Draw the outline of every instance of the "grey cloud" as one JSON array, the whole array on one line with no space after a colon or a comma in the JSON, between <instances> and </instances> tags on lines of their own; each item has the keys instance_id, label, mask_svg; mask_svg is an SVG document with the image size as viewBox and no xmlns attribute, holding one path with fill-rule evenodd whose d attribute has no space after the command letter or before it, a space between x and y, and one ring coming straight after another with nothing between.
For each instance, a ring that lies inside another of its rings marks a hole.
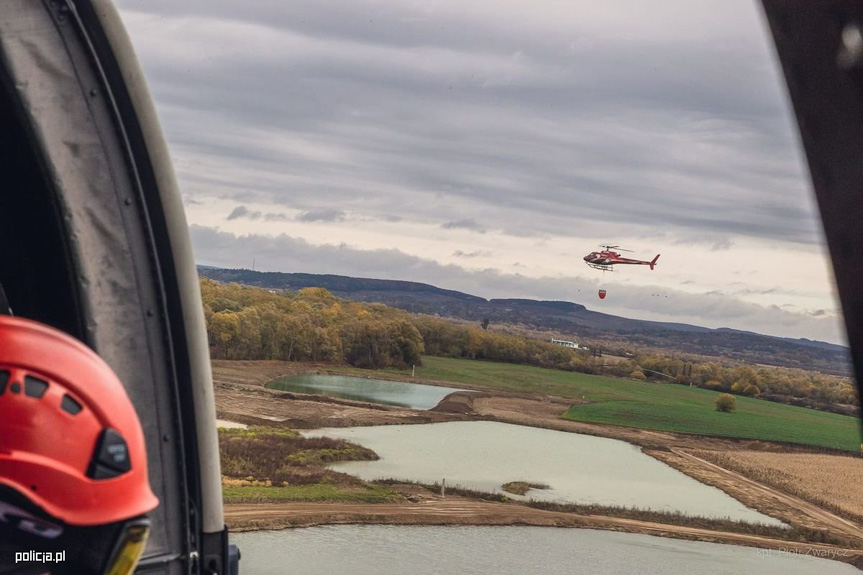
<instances>
[{"instance_id":1,"label":"grey cloud","mask_svg":"<svg viewBox=\"0 0 863 575\"><path fill-rule=\"evenodd\" d=\"M783 293L783 290L777 287L761 289L743 289L732 292L737 295L749 295L753 294L760 295L768 295L772 294ZM789 291L784 291L784 293L789 293Z\"/></svg>"},{"instance_id":2,"label":"grey cloud","mask_svg":"<svg viewBox=\"0 0 863 575\"><path fill-rule=\"evenodd\" d=\"M731 238L713 233L704 234L697 231L681 233L678 238L671 243L677 245L690 245L695 244L707 246L711 251L722 251L731 249L736 244Z\"/></svg>"},{"instance_id":3,"label":"grey cloud","mask_svg":"<svg viewBox=\"0 0 863 575\"><path fill-rule=\"evenodd\" d=\"M472 219L460 219L462 220L450 221L440 225L441 228L446 229L464 229L480 233L484 233L487 231L483 226Z\"/></svg>"},{"instance_id":4,"label":"grey cloud","mask_svg":"<svg viewBox=\"0 0 863 575\"><path fill-rule=\"evenodd\" d=\"M470 252L466 252L462 250L455 250L452 255L456 257L465 258L487 257L491 257L493 255L491 251L479 250Z\"/></svg>"},{"instance_id":5,"label":"grey cloud","mask_svg":"<svg viewBox=\"0 0 863 575\"><path fill-rule=\"evenodd\" d=\"M229 220L246 219L255 220L259 219L262 215L260 211L251 211L245 206L242 205L237 207L228 215L226 219Z\"/></svg>"},{"instance_id":6,"label":"grey cloud","mask_svg":"<svg viewBox=\"0 0 863 575\"><path fill-rule=\"evenodd\" d=\"M329 222L341 221L345 219L345 213L341 210L330 208L325 208L321 209L311 210L303 212L297 216L297 221L312 222L318 221Z\"/></svg>"},{"instance_id":7,"label":"grey cloud","mask_svg":"<svg viewBox=\"0 0 863 575\"><path fill-rule=\"evenodd\" d=\"M240 219L257 220L263 218L263 220L268 222L287 221L291 219L287 214L271 212L263 213L258 210L253 211L248 209L246 206L238 206L228 215L227 220L236 220Z\"/></svg>"},{"instance_id":8,"label":"grey cloud","mask_svg":"<svg viewBox=\"0 0 863 575\"><path fill-rule=\"evenodd\" d=\"M121 2L177 157L199 159L213 174L189 167L178 169L181 181L201 193L216 188L227 197L313 210L323 197L334 205L405 217L421 205L424 217L441 221L462 220L468 203L488 226L525 237L535 232L565 234L576 228L588 233L614 227L641 234L661 227L676 233L712 231L718 237L710 246L725 250L731 234L812 243L820 239L776 69L755 8L747 4L716 2L695 11L676 3L639 19L639 26L627 33L624 18L605 28L591 23L592 6L573 4L566 26L552 19L527 18L516 27L504 8L489 15L467 8L403 6L386 9L362 0L347 7L300 1L286 11L280 2L263 2L247 8L230 2ZM176 50L164 37L173 26L182 26L183 50ZM716 26L687 28L686 19L709 13ZM147 13L158 15L148 29Z\"/></svg>"},{"instance_id":9,"label":"grey cloud","mask_svg":"<svg viewBox=\"0 0 863 575\"><path fill-rule=\"evenodd\" d=\"M252 235L238 235L203 226L191 225L190 230L198 263L234 267L246 265L246 260L256 259L258 268L262 269L316 273L336 273L388 279L414 279L420 276L424 282L432 275L443 270L454 272L460 269L453 266L445 266L407 254L396 249L382 250L357 250L344 245L333 245L315 246L302 239L283 234L276 236Z\"/></svg>"}]
</instances>

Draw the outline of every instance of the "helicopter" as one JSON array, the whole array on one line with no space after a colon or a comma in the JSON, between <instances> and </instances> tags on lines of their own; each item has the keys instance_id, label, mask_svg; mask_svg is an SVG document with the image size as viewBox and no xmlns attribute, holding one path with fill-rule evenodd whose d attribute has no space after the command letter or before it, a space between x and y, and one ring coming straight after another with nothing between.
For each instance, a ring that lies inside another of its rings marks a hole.
<instances>
[{"instance_id":1,"label":"helicopter","mask_svg":"<svg viewBox=\"0 0 863 575\"><path fill-rule=\"evenodd\" d=\"M613 251L618 250L627 252L631 251L622 249L617 246L605 245L600 245L604 249L599 252L592 252L583 258L587 265L595 269L606 271L613 271L613 265L617 264L638 265L648 265L652 271L660 255L659 253L650 261L638 260L621 257L620 253Z\"/></svg>"}]
</instances>

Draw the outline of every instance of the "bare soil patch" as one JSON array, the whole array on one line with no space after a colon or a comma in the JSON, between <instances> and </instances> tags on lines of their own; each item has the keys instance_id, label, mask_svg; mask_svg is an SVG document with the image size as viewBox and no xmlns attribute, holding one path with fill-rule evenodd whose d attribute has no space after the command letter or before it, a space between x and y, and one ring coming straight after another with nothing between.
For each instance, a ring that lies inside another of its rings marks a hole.
<instances>
[{"instance_id":1,"label":"bare soil patch","mask_svg":"<svg viewBox=\"0 0 863 575\"><path fill-rule=\"evenodd\" d=\"M825 507L855 521L863 521L863 484L858 480L863 474L863 459L856 456L841 456L811 453L775 453L748 451L720 451L701 450L691 452L696 456L728 469L733 470L764 484L798 496L814 504Z\"/></svg>"}]
</instances>

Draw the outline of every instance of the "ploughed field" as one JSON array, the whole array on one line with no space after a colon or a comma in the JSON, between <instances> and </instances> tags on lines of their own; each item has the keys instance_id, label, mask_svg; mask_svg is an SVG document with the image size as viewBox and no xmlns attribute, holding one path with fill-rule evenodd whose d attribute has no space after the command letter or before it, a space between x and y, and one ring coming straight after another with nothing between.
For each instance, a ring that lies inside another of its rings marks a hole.
<instances>
[{"instance_id":1,"label":"ploughed field","mask_svg":"<svg viewBox=\"0 0 863 575\"><path fill-rule=\"evenodd\" d=\"M723 414L715 410L714 402L719 392L676 384L646 382L503 363L425 356L421 367L416 367L416 378L425 381L439 381L486 388L558 396L572 400L574 404L563 416L568 419L581 422L607 424L654 430L791 443L857 452L861 444L858 420L851 417L751 398L736 396L737 411ZM409 375L409 371L384 370L376 372L382 376Z\"/></svg>"},{"instance_id":2,"label":"ploughed field","mask_svg":"<svg viewBox=\"0 0 863 575\"><path fill-rule=\"evenodd\" d=\"M858 480L863 473L863 461L858 457L839 457L832 455L809 453L778 453L747 451L725 451L700 450L692 452L697 456L721 466L741 473L764 484L798 496L844 516L863 520L863 484Z\"/></svg>"}]
</instances>

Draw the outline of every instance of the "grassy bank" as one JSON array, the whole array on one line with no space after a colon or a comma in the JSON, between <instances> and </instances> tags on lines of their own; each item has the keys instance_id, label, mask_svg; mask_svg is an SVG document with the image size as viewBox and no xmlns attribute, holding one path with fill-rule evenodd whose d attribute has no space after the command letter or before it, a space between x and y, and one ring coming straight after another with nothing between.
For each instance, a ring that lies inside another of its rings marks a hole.
<instances>
[{"instance_id":1,"label":"grassy bank","mask_svg":"<svg viewBox=\"0 0 863 575\"><path fill-rule=\"evenodd\" d=\"M836 537L825 531L796 526L784 527L724 519L717 519L699 516L691 516L678 512L656 511L626 507L578 504L566 504L538 501L531 501L525 504L538 509L586 515L596 515L622 518L717 531L740 533L803 542L853 545L853 543Z\"/></svg>"},{"instance_id":2,"label":"grassy bank","mask_svg":"<svg viewBox=\"0 0 863 575\"><path fill-rule=\"evenodd\" d=\"M577 421L617 425L654 430L795 443L857 452L861 442L857 418L738 396L736 413L717 413L714 404L719 392L673 384L645 382L517 365L470 360L430 357L423 357L423 366L416 369L416 378L451 382L503 390L555 395L588 403L574 406L566 412L565 417ZM410 372L386 370L381 375L405 374Z\"/></svg>"},{"instance_id":3,"label":"grassy bank","mask_svg":"<svg viewBox=\"0 0 863 575\"><path fill-rule=\"evenodd\" d=\"M501 487L503 491L517 495L525 496L531 489L540 490L550 489L550 486L544 483L520 481L505 482Z\"/></svg>"},{"instance_id":4,"label":"grassy bank","mask_svg":"<svg viewBox=\"0 0 863 575\"><path fill-rule=\"evenodd\" d=\"M680 512L658 511L634 507L571 503L557 503L537 500L517 501L499 493L482 491L447 485L446 494L486 501L528 506L536 509L587 516L619 518L714 531L746 534L800 542L853 545L854 543L832 535L826 531L796 526L779 526L720 518L688 515ZM427 484L416 482L391 479L385 479L374 482L380 485L387 485L397 483L418 485L428 489L432 493L440 493L440 483Z\"/></svg>"},{"instance_id":5,"label":"grassy bank","mask_svg":"<svg viewBox=\"0 0 863 575\"><path fill-rule=\"evenodd\" d=\"M291 501L316 502L384 503L402 501L403 497L384 486L374 485L366 485L332 484L321 483L308 485L284 485L276 488L270 485L233 485L227 484L223 485L223 499L225 503L274 503Z\"/></svg>"}]
</instances>

